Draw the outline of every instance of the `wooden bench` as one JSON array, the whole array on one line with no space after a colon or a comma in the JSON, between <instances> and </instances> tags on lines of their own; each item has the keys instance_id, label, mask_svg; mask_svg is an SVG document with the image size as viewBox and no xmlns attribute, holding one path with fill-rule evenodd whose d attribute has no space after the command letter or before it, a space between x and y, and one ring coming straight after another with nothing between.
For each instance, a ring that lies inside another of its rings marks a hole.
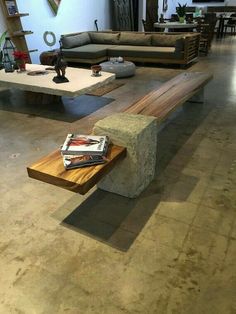
<instances>
[{"instance_id":1,"label":"wooden bench","mask_svg":"<svg viewBox=\"0 0 236 314\"><path fill-rule=\"evenodd\" d=\"M199 72L183 72L165 83L158 89L151 92L124 110L124 112L132 114L140 114L144 115L155 116L159 122L164 121L176 108L180 106L195 95L199 93L203 88L213 77L211 74Z\"/></svg>"},{"instance_id":2,"label":"wooden bench","mask_svg":"<svg viewBox=\"0 0 236 314\"><path fill-rule=\"evenodd\" d=\"M84 194L90 190L94 185L98 183L100 179L115 167L118 161L126 156L126 148L113 145L109 148L108 158L108 162L102 165L93 166L89 167L70 170L65 170L61 159L60 151L58 150L44 157L29 167L27 169L29 177L37 179L69 190L77 193ZM125 113L146 115L155 117L161 122L167 118L171 112L198 93L212 78L211 74L196 72L184 72L163 84L159 89L151 92L124 110Z\"/></svg>"},{"instance_id":3,"label":"wooden bench","mask_svg":"<svg viewBox=\"0 0 236 314\"><path fill-rule=\"evenodd\" d=\"M114 145L110 145L109 147L107 156L108 162L104 163L104 164L81 168L68 170L65 170L62 160L62 157L59 149L44 157L27 168L27 170L29 177L51 184L55 185L74 192L79 193L83 195L86 193L105 175L114 167L118 160L123 159L126 155L126 148Z\"/></svg>"}]
</instances>

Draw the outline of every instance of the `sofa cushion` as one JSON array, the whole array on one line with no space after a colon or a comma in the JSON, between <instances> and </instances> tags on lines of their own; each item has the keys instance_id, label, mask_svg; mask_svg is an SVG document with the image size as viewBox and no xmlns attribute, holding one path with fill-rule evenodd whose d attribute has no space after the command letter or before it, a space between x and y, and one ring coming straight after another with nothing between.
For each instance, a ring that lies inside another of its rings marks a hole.
<instances>
[{"instance_id":1,"label":"sofa cushion","mask_svg":"<svg viewBox=\"0 0 236 314\"><path fill-rule=\"evenodd\" d=\"M120 35L119 41L119 45L126 45L143 46L150 46L151 44L151 39L152 39L151 35L140 33L139 34L131 32L122 32Z\"/></svg>"},{"instance_id":2,"label":"sofa cushion","mask_svg":"<svg viewBox=\"0 0 236 314\"><path fill-rule=\"evenodd\" d=\"M61 36L61 39L62 47L66 49L77 47L89 44L91 42L89 34L86 32L82 33L81 33Z\"/></svg>"},{"instance_id":3,"label":"sofa cushion","mask_svg":"<svg viewBox=\"0 0 236 314\"><path fill-rule=\"evenodd\" d=\"M184 39L186 37L182 34L175 34L171 35L163 34L153 34L152 37L152 44L153 46L164 47L175 47L176 41L180 39Z\"/></svg>"},{"instance_id":4,"label":"sofa cushion","mask_svg":"<svg viewBox=\"0 0 236 314\"><path fill-rule=\"evenodd\" d=\"M90 32L89 34L91 39L91 43L96 44L118 44L119 40L120 33L109 33L103 32L105 33L95 32Z\"/></svg>"},{"instance_id":5,"label":"sofa cushion","mask_svg":"<svg viewBox=\"0 0 236 314\"><path fill-rule=\"evenodd\" d=\"M131 57L142 58L152 58L173 59L181 59L182 57L182 53L178 52L176 52L175 47L154 47L150 46L146 47L140 46L132 46L121 45L117 46L108 48L108 56L111 57L116 57L120 56L125 57L130 57L131 60L133 58Z\"/></svg>"},{"instance_id":6,"label":"sofa cushion","mask_svg":"<svg viewBox=\"0 0 236 314\"><path fill-rule=\"evenodd\" d=\"M62 49L63 56L70 58L78 58L89 59L94 58L105 57L107 54L107 49L113 47L113 45L105 45L93 44L89 44L83 46L71 48L72 49Z\"/></svg>"}]
</instances>

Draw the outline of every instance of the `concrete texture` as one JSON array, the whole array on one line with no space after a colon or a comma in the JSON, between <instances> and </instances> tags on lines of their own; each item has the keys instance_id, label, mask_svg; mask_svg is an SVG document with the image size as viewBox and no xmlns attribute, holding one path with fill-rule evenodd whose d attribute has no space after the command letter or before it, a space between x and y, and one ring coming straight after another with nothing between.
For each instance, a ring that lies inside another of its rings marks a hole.
<instances>
[{"instance_id":1,"label":"concrete texture","mask_svg":"<svg viewBox=\"0 0 236 314\"><path fill-rule=\"evenodd\" d=\"M188 71L213 71L214 79L205 87L205 105L188 103L173 116L159 134L158 168L153 182L137 199L132 200L96 189L84 197L26 177L26 166L58 147L69 132L90 132L95 122L112 113L119 112L136 100L183 70L156 66L138 67L134 77L121 80L127 84L105 95L116 100L108 105L99 107L88 115L83 114L73 124L63 121L67 108L67 102L79 108L77 101L64 98L64 106L30 106L25 103L23 91L0 91L0 147L1 151L0 210L0 314L63 314L135 314L236 314L236 230L236 131L235 126L236 116L235 57L236 41L234 36L227 36L213 45L211 53L192 66Z\"/></svg>"},{"instance_id":2,"label":"concrete texture","mask_svg":"<svg viewBox=\"0 0 236 314\"><path fill-rule=\"evenodd\" d=\"M155 174L157 149L157 123L156 118L148 116L128 114L124 113L119 113L107 117L97 122L93 129L94 134L99 135L105 134L110 137L111 142L117 145L123 146L127 148L127 157L121 162L107 175L98 183L98 188L127 197L132 198L139 196L141 192L145 189L154 178Z\"/></svg>"}]
</instances>

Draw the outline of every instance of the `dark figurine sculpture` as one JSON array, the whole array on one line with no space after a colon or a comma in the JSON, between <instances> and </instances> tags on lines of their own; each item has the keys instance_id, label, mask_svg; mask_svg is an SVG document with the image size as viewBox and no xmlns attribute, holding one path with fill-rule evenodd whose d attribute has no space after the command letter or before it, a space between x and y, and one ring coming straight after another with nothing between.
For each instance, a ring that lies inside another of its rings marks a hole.
<instances>
[{"instance_id":1,"label":"dark figurine sculpture","mask_svg":"<svg viewBox=\"0 0 236 314\"><path fill-rule=\"evenodd\" d=\"M95 23L96 31L100 30L98 28L97 20L98 22L97 18L94 22Z\"/></svg>"},{"instance_id":2,"label":"dark figurine sculpture","mask_svg":"<svg viewBox=\"0 0 236 314\"><path fill-rule=\"evenodd\" d=\"M54 68L57 74L58 75L54 77L53 80L56 83L62 83L69 82L69 81L65 76L65 70L67 66L67 63L63 59L61 48L54 60L53 65L54 63Z\"/></svg>"},{"instance_id":3,"label":"dark figurine sculpture","mask_svg":"<svg viewBox=\"0 0 236 314\"><path fill-rule=\"evenodd\" d=\"M162 13L160 16L160 21L159 19L160 23L165 23L164 16Z\"/></svg>"}]
</instances>

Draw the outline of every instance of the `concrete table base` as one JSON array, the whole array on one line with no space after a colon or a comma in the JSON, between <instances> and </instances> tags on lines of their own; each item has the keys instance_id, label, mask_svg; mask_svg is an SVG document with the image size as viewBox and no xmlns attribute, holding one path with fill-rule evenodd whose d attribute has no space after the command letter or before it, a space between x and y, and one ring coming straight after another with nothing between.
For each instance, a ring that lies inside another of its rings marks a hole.
<instances>
[{"instance_id":1,"label":"concrete table base","mask_svg":"<svg viewBox=\"0 0 236 314\"><path fill-rule=\"evenodd\" d=\"M155 118L148 116L119 113L105 118L97 122L94 127L94 134L100 135L104 134L109 136L113 144L120 145L127 148L127 157L123 160L106 176L98 184L98 188L121 195L126 197L133 198L137 197L149 184L153 179L155 174L157 139L157 123Z\"/></svg>"},{"instance_id":2,"label":"concrete table base","mask_svg":"<svg viewBox=\"0 0 236 314\"><path fill-rule=\"evenodd\" d=\"M45 105L55 103L62 103L61 96L47 94L43 93L39 93L35 92L25 91L26 99L26 100L28 104L37 105Z\"/></svg>"}]
</instances>

